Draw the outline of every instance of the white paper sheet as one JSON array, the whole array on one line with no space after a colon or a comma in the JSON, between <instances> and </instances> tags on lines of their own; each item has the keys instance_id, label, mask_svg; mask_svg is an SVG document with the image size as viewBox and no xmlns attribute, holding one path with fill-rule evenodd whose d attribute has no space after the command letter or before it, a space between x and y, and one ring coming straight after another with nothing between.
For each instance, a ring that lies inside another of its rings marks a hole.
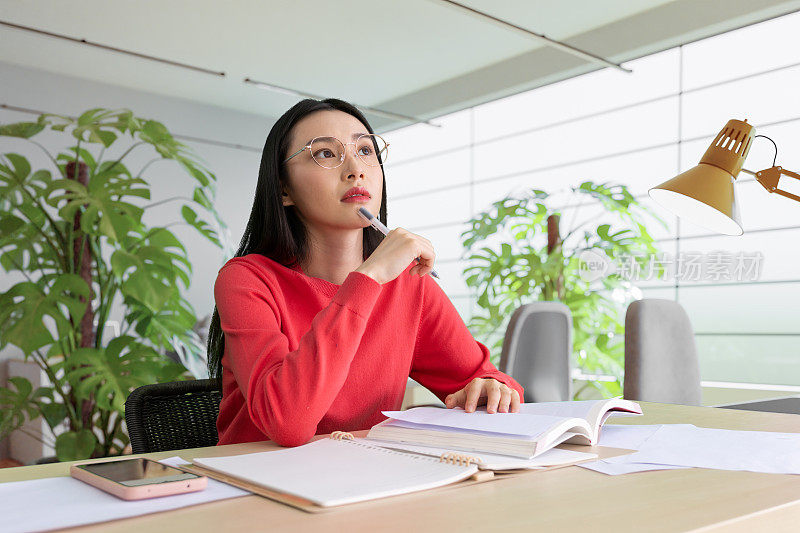
<instances>
[{"instance_id":1,"label":"white paper sheet","mask_svg":"<svg viewBox=\"0 0 800 533\"><path fill-rule=\"evenodd\" d=\"M199 492L134 501L125 501L69 476L24 481L0 483L0 529L5 533L38 531L89 524L159 512L219 500L247 495L249 492L209 479L207 488ZM159 461L172 466L188 462L178 457L173 457Z\"/></svg>"},{"instance_id":2,"label":"white paper sheet","mask_svg":"<svg viewBox=\"0 0 800 533\"><path fill-rule=\"evenodd\" d=\"M691 425L664 425L642 445L639 451L627 457L630 462L655 463L728 470L740 470L769 473L800 474L800 433L786 433L699 428Z\"/></svg>"},{"instance_id":3,"label":"white paper sheet","mask_svg":"<svg viewBox=\"0 0 800 533\"><path fill-rule=\"evenodd\" d=\"M635 450L639 450L642 444L654 434L662 425L639 425L607 424L601 429L598 445L608 447Z\"/></svg>"},{"instance_id":4,"label":"white paper sheet","mask_svg":"<svg viewBox=\"0 0 800 533\"><path fill-rule=\"evenodd\" d=\"M623 463L619 464L613 463L609 463L604 460L598 460L579 464L580 467L608 475L619 475L639 472L659 470L681 469L685 469L690 467L669 465L640 463Z\"/></svg>"},{"instance_id":5,"label":"white paper sheet","mask_svg":"<svg viewBox=\"0 0 800 533\"><path fill-rule=\"evenodd\" d=\"M600 439L598 444L602 446L634 450L639 450L644 443L660 429L662 425L617 425L609 424L602 427ZM638 463L631 460L631 454L595 461L582 463L577 466L609 475L618 475L646 471L675 469L682 469L688 467L680 466L646 463Z\"/></svg>"},{"instance_id":6,"label":"white paper sheet","mask_svg":"<svg viewBox=\"0 0 800 533\"><path fill-rule=\"evenodd\" d=\"M617 443L613 447L625 448L639 451L651 437L655 435L664 425L652 425L650 426L631 426L631 430L616 430L616 434L612 433L606 441ZM604 462L608 463L627 464L639 463L652 464L660 464L653 461L648 461L634 458L634 453L622 456L618 456L605 459ZM681 427L685 429L694 428L692 424L674 424L673 427ZM607 446L612 446L612 444L604 444Z\"/></svg>"}]
</instances>

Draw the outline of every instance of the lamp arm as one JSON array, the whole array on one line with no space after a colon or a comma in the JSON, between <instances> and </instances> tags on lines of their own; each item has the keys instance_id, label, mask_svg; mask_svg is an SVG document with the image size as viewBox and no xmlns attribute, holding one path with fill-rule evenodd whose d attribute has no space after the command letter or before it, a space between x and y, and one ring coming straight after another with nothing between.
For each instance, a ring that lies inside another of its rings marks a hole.
<instances>
[{"instance_id":1,"label":"lamp arm","mask_svg":"<svg viewBox=\"0 0 800 533\"><path fill-rule=\"evenodd\" d=\"M800 202L800 196L788 192L777 188L780 177L783 175L800 180L800 174L783 168L779 166L773 166L771 168L759 171L755 173L757 181L770 193L776 193L780 195L791 199Z\"/></svg>"},{"instance_id":2,"label":"lamp arm","mask_svg":"<svg viewBox=\"0 0 800 533\"><path fill-rule=\"evenodd\" d=\"M800 180L800 174L797 173L786 169L782 169L783 174L794 178Z\"/></svg>"}]
</instances>

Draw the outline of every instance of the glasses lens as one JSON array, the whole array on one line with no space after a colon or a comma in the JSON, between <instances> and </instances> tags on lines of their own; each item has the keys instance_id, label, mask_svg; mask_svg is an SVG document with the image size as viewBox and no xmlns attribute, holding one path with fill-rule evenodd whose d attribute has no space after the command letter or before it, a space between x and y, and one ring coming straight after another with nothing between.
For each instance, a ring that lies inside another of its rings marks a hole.
<instances>
[{"instance_id":1,"label":"glasses lens","mask_svg":"<svg viewBox=\"0 0 800 533\"><path fill-rule=\"evenodd\" d=\"M344 151L344 146L339 140L333 137L318 137L312 143L310 149L313 159L321 166L327 168L336 168L341 164Z\"/></svg>"},{"instance_id":2,"label":"glasses lens","mask_svg":"<svg viewBox=\"0 0 800 533\"><path fill-rule=\"evenodd\" d=\"M385 162L388 154L388 148L387 144L380 136L374 135L363 135L356 141L356 153L367 165L374 166L378 166Z\"/></svg>"}]
</instances>

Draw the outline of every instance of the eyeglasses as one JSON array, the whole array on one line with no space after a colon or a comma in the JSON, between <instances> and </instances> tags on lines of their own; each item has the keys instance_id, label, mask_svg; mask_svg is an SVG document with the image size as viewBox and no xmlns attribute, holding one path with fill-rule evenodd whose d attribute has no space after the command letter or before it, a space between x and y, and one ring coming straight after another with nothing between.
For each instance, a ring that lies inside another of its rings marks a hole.
<instances>
[{"instance_id":1,"label":"eyeglasses","mask_svg":"<svg viewBox=\"0 0 800 533\"><path fill-rule=\"evenodd\" d=\"M388 156L388 144L381 136L373 134L365 134L360 136L353 143L343 143L335 137L326 136L314 138L305 146L288 157L283 163L287 162L304 151L309 150L313 160L321 167L330 169L339 167L344 163L346 146L354 145L355 153L359 159L369 166L380 166L385 163Z\"/></svg>"}]
</instances>

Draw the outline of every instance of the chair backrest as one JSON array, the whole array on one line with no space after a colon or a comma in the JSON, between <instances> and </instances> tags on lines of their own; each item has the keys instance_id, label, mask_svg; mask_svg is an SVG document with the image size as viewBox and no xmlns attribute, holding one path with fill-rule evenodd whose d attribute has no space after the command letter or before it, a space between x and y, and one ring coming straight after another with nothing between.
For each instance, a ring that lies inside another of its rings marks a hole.
<instances>
[{"instance_id":1,"label":"chair backrest","mask_svg":"<svg viewBox=\"0 0 800 533\"><path fill-rule=\"evenodd\" d=\"M512 315L505 334L500 365L500 370L516 379L525 389L525 402L565 401L571 399L572 393L571 367L570 363L572 348L572 319L569 307L559 302L534 302L520 307Z\"/></svg>"},{"instance_id":2,"label":"chair backrest","mask_svg":"<svg viewBox=\"0 0 800 533\"><path fill-rule=\"evenodd\" d=\"M137 388L128 396L125 406L125 417L133 453L141 453L210 446L217 445L218 439L216 424L222 393L219 380L203 379L148 385Z\"/></svg>"},{"instance_id":3,"label":"chair backrest","mask_svg":"<svg viewBox=\"0 0 800 533\"><path fill-rule=\"evenodd\" d=\"M699 365L692 326L684 309L676 301L659 299L646 299L633 302L627 309L625 321L625 356L624 397L627 399L688 405L701 405L701 392Z\"/></svg>"}]
</instances>

